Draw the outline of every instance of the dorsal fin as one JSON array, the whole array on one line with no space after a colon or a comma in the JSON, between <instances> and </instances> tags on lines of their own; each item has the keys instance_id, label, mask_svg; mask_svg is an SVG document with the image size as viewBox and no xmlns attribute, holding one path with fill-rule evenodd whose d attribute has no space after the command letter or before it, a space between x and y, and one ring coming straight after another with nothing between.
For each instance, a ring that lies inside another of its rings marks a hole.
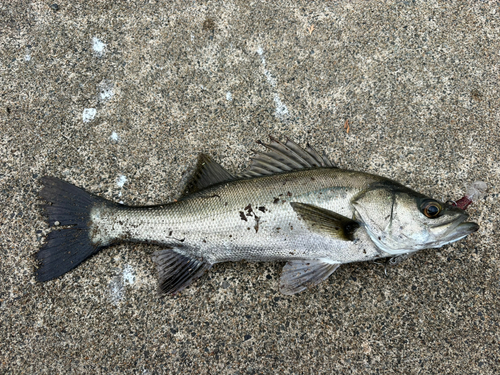
<instances>
[{"instance_id":1,"label":"dorsal fin","mask_svg":"<svg viewBox=\"0 0 500 375\"><path fill-rule=\"evenodd\" d=\"M284 144L270 135L270 144L265 144L259 140L257 143L267 148L268 152L256 152L256 154L252 159L250 166L248 170L238 175L238 177L256 177L297 170L308 168L323 167L333 167L331 162L324 156L322 157L308 144L305 150L289 139Z\"/></svg>"},{"instance_id":2,"label":"dorsal fin","mask_svg":"<svg viewBox=\"0 0 500 375\"><path fill-rule=\"evenodd\" d=\"M219 164L212 159L208 154L200 154L198 157L197 165L195 170L188 181L182 193L183 196L194 193L205 188L218 183L230 181L235 178Z\"/></svg>"}]
</instances>

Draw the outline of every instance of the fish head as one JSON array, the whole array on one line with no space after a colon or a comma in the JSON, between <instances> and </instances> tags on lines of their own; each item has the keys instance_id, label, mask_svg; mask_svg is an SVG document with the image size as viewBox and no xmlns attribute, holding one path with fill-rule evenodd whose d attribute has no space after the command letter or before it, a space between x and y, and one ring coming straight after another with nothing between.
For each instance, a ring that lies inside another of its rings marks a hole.
<instances>
[{"instance_id":1,"label":"fish head","mask_svg":"<svg viewBox=\"0 0 500 375\"><path fill-rule=\"evenodd\" d=\"M431 248L438 248L444 245L457 241L478 230L478 224L466 221L469 216L465 211L451 205L428 197L391 181L373 185L353 198L352 204L355 210L355 217L366 229L370 237L380 250L396 255Z\"/></svg>"}]
</instances>

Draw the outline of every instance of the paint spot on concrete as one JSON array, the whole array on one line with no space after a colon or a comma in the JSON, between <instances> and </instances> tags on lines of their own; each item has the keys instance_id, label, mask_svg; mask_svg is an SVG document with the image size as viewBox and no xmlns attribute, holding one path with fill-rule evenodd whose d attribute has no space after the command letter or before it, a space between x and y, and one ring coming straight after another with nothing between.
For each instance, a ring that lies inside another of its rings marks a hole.
<instances>
[{"instance_id":1,"label":"paint spot on concrete","mask_svg":"<svg viewBox=\"0 0 500 375\"><path fill-rule=\"evenodd\" d=\"M117 182L116 182L118 187L122 188L127 181L127 179L124 175L120 175L117 180Z\"/></svg>"},{"instance_id":2,"label":"paint spot on concrete","mask_svg":"<svg viewBox=\"0 0 500 375\"><path fill-rule=\"evenodd\" d=\"M114 304L118 304L118 302L124 298L125 294L125 284L134 285L136 278L136 274L134 268L130 265L126 264L124 267L120 275L116 276L111 280L109 284L110 292L111 299Z\"/></svg>"},{"instance_id":3,"label":"paint spot on concrete","mask_svg":"<svg viewBox=\"0 0 500 375\"><path fill-rule=\"evenodd\" d=\"M276 85L276 80L272 75L267 69L266 66L266 62L263 50L260 46L257 50L257 53L260 55L262 64L263 66L264 74L269 84L273 87L277 86Z\"/></svg>"},{"instance_id":4,"label":"paint spot on concrete","mask_svg":"<svg viewBox=\"0 0 500 375\"><path fill-rule=\"evenodd\" d=\"M274 101L276 109L275 110L275 115L279 120L284 120L289 116L289 111L287 107L281 100L277 92L275 92L273 96ZM264 74L268 82L272 87L276 87L277 83L276 79L273 76L270 71L267 70L266 66L266 62L264 54L262 47L258 47L257 52L260 56L263 67Z\"/></svg>"},{"instance_id":5,"label":"paint spot on concrete","mask_svg":"<svg viewBox=\"0 0 500 375\"><path fill-rule=\"evenodd\" d=\"M282 102L278 94L274 94L274 101L276 106L275 115L275 116L281 120L285 119L289 114L289 112L287 106L283 103Z\"/></svg>"},{"instance_id":6,"label":"paint spot on concrete","mask_svg":"<svg viewBox=\"0 0 500 375\"><path fill-rule=\"evenodd\" d=\"M98 92L98 100L101 102L106 102L110 100L114 95L115 94L112 82L105 80L104 80L97 86Z\"/></svg>"},{"instance_id":7,"label":"paint spot on concrete","mask_svg":"<svg viewBox=\"0 0 500 375\"><path fill-rule=\"evenodd\" d=\"M272 75L267 69L264 69L264 73L269 84L273 87L277 86L276 85L276 80Z\"/></svg>"},{"instance_id":8,"label":"paint spot on concrete","mask_svg":"<svg viewBox=\"0 0 500 375\"><path fill-rule=\"evenodd\" d=\"M111 140L115 142L118 142L120 139L119 135L114 131L113 131L110 137Z\"/></svg>"},{"instance_id":9,"label":"paint spot on concrete","mask_svg":"<svg viewBox=\"0 0 500 375\"><path fill-rule=\"evenodd\" d=\"M227 101L232 101L233 97L232 99L232 96L231 92L228 91L226 94L226 97Z\"/></svg>"},{"instance_id":10,"label":"paint spot on concrete","mask_svg":"<svg viewBox=\"0 0 500 375\"><path fill-rule=\"evenodd\" d=\"M120 274L119 276L112 277L114 278L110 281L109 285L111 301L115 304L118 304L120 300L122 300L124 296L124 291L123 278Z\"/></svg>"},{"instance_id":11,"label":"paint spot on concrete","mask_svg":"<svg viewBox=\"0 0 500 375\"><path fill-rule=\"evenodd\" d=\"M92 47L96 55L100 57L104 55L106 44L96 37L93 37L92 42Z\"/></svg>"},{"instance_id":12,"label":"paint spot on concrete","mask_svg":"<svg viewBox=\"0 0 500 375\"><path fill-rule=\"evenodd\" d=\"M130 265L126 265L123 270L123 276L124 284L128 284L133 285L135 282L136 276L134 268Z\"/></svg>"},{"instance_id":13,"label":"paint spot on concrete","mask_svg":"<svg viewBox=\"0 0 500 375\"><path fill-rule=\"evenodd\" d=\"M84 108L82 116L83 122L88 122L92 121L95 117L97 112L95 108Z\"/></svg>"}]
</instances>

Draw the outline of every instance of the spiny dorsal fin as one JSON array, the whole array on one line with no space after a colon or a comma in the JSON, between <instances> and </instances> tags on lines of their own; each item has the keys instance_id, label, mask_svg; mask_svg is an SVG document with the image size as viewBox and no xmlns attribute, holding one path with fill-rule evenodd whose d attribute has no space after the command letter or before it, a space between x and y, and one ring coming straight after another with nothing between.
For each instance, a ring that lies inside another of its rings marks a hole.
<instances>
[{"instance_id":1,"label":"spiny dorsal fin","mask_svg":"<svg viewBox=\"0 0 500 375\"><path fill-rule=\"evenodd\" d=\"M286 295L293 295L306 289L314 287L327 278L341 265L337 263L326 260L319 259L317 260L298 260L288 261L283 268L280 280L280 292Z\"/></svg>"},{"instance_id":2,"label":"spiny dorsal fin","mask_svg":"<svg viewBox=\"0 0 500 375\"><path fill-rule=\"evenodd\" d=\"M208 263L182 255L171 249L165 249L153 253L152 259L156 263L157 267L159 283L159 290L160 294L174 294L181 291L195 280L201 276L213 266Z\"/></svg>"},{"instance_id":3,"label":"spiny dorsal fin","mask_svg":"<svg viewBox=\"0 0 500 375\"><path fill-rule=\"evenodd\" d=\"M205 188L218 183L230 181L235 178L219 164L212 159L208 154L200 154L198 157L197 165L195 170L185 186L182 194L183 196L194 193Z\"/></svg>"},{"instance_id":4,"label":"spiny dorsal fin","mask_svg":"<svg viewBox=\"0 0 500 375\"><path fill-rule=\"evenodd\" d=\"M284 144L270 135L271 142L268 144L258 141L257 143L267 148L268 152L256 152L256 155L252 159L249 169L237 177L256 177L286 172L308 168L323 167L333 167L331 163L326 157L322 157L308 144L305 150L289 139Z\"/></svg>"},{"instance_id":5,"label":"spiny dorsal fin","mask_svg":"<svg viewBox=\"0 0 500 375\"><path fill-rule=\"evenodd\" d=\"M352 241L355 230L359 228L359 224L355 221L344 216L323 208L303 203L295 202L291 202L290 204L295 212L303 219L310 230L317 232L326 233L331 236L344 241Z\"/></svg>"}]
</instances>

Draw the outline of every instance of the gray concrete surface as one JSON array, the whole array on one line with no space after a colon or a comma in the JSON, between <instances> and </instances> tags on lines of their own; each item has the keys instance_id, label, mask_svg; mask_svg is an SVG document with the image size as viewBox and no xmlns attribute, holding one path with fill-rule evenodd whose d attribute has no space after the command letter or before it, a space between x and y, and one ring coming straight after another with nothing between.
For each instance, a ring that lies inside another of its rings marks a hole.
<instances>
[{"instance_id":1,"label":"gray concrete surface","mask_svg":"<svg viewBox=\"0 0 500 375\"><path fill-rule=\"evenodd\" d=\"M166 374L171 373L230 374L326 374L330 373L391 374L494 374L499 370L499 192L500 178L499 79L500 23L498 2L429 1L264 2L76 1L1 1L0 6L0 223L0 373ZM423 251L393 269L372 263L345 265L316 289L291 297L279 295L277 282L282 263L221 264L178 297L158 299L155 270L149 255L155 247L124 245L109 248L60 279L41 285L34 280L34 256L48 230L38 207L39 177L55 175L107 198L135 205L159 203L174 199L182 188L181 181L199 152L210 152L230 171L245 169L257 141L270 134L310 143L326 153L338 166L382 174L439 199L458 199L472 180L487 181L490 193L470 208L471 217L481 225L480 231L461 242L436 250Z\"/></svg>"}]
</instances>

